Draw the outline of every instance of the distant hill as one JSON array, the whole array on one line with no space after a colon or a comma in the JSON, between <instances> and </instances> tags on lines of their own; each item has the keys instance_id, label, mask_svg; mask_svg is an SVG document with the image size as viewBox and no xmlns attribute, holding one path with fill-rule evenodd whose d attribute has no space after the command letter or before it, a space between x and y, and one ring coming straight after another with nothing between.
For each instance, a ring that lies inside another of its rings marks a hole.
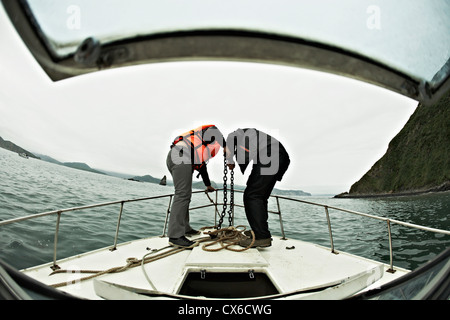
<instances>
[{"instance_id":1,"label":"distant hill","mask_svg":"<svg viewBox=\"0 0 450 320\"><path fill-rule=\"evenodd\" d=\"M443 191L450 190L450 91L434 105L430 106L419 105L404 127L390 143L386 153L359 181L352 185L349 192L336 196L341 197L386 196L391 195L414 194L433 191Z\"/></svg>"},{"instance_id":2,"label":"distant hill","mask_svg":"<svg viewBox=\"0 0 450 320\"><path fill-rule=\"evenodd\" d=\"M135 176L129 180L131 180L143 182L157 183L158 184L160 183L161 179L153 177L150 175L147 175L143 176Z\"/></svg>"},{"instance_id":3,"label":"distant hill","mask_svg":"<svg viewBox=\"0 0 450 320\"><path fill-rule=\"evenodd\" d=\"M9 141L5 141L1 136L0 139L0 147L13 152L19 153L23 153L30 157L38 159L40 158L38 157L32 153L24 149Z\"/></svg>"},{"instance_id":4,"label":"distant hill","mask_svg":"<svg viewBox=\"0 0 450 320\"><path fill-rule=\"evenodd\" d=\"M311 194L307 192L305 192L301 190L285 190L274 188L272 192L272 195L291 196L311 196Z\"/></svg>"},{"instance_id":5,"label":"distant hill","mask_svg":"<svg viewBox=\"0 0 450 320\"><path fill-rule=\"evenodd\" d=\"M145 182L160 184L161 178L156 178L150 175L138 176L131 177L131 175L105 171L105 172L92 168L85 163L77 162L61 162L49 156L36 153L36 155L20 147L9 141L5 141L0 136L0 147L4 148L11 151L19 153L24 153L31 157L55 164L99 174L114 176L134 181ZM311 196L311 194L298 190L283 190L274 188L272 194L292 196ZM193 189L205 189L204 183L201 181L197 181L192 184ZM222 183L219 185L212 180L211 185L215 188L222 188ZM236 185L235 190L244 190L245 186ZM167 185L173 185L173 181L167 181Z\"/></svg>"},{"instance_id":6,"label":"distant hill","mask_svg":"<svg viewBox=\"0 0 450 320\"><path fill-rule=\"evenodd\" d=\"M160 178L156 178L150 175L145 175L143 176L135 176L129 179L130 180L142 182L146 182L160 184L161 179ZM194 182L193 180L192 187L194 189L204 189L205 187L203 183L204 182ZM173 182L169 180L167 180L165 185L173 186ZM218 188L215 182L211 182L211 183L214 188Z\"/></svg>"},{"instance_id":7,"label":"distant hill","mask_svg":"<svg viewBox=\"0 0 450 320\"><path fill-rule=\"evenodd\" d=\"M100 171L92 168L88 165L84 163L78 162L61 162L51 157L45 155L39 154L38 154L40 159L44 161L64 166L72 168L91 172L105 175L106 173Z\"/></svg>"},{"instance_id":8,"label":"distant hill","mask_svg":"<svg viewBox=\"0 0 450 320\"><path fill-rule=\"evenodd\" d=\"M271 193L272 195L289 196L311 196L311 194L303 191L301 190L285 190L274 188ZM245 190L246 186L242 186L238 185L233 187L236 190L241 190L241 191ZM222 188L222 183L221 186Z\"/></svg>"},{"instance_id":9,"label":"distant hill","mask_svg":"<svg viewBox=\"0 0 450 320\"><path fill-rule=\"evenodd\" d=\"M303 191L301 190L285 190L274 188L271 194L273 195L288 196L311 196L311 194ZM205 188L204 184L201 180L200 182L194 182L193 184L193 188L198 189L203 189ZM218 184L213 181L211 181L211 185L215 188L223 188L223 183ZM244 191L246 187L247 186L235 185L234 188L236 190ZM227 187L229 191L230 186L229 183Z\"/></svg>"},{"instance_id":10,"label":"distant hill","mask_svg":"<svg viewBox=\"0 0 450 320\"><path fill-rule=\"evenodd\" d=\"M102 172L92 168L88 165L84 163L76 162L66 162L62 165L76 169L82 170L104 175L106 174Z\"/></svg>"},{"instance_id":11,"label":"distant hill","mask_svg":"<svg viewBox=\"0 0 450 320\"><path fill-rule=\"evenodd\" d=\"M53 163L61 165L63 165L63 163L51 157L44 155L36 153L37 157L38 155L40 159L44 161Z\"/></svg>"},{"instance_id":12,"label":"distant hill","mask_svg":"<svg viewBox=\"0 0 450 320\"><path fill-rule=\"evenodd\" d=\"M23 153L30 157L52 163L69 167L76 169L87 171L100 174L106 174L102 172L94 169L93 169L84 163L76 162L61 162L55 159L45 155L38 154L36 155L24 149L9 141L5 141L0 136L0 147L6 149L10 151L19 153Z\"/></svg>"},{"instance_id":13,"label":"distant hill","mask_svg":"<svg viewBox=\"0 0 450 320\"><path fill-rule=\"evenodd\" d=\"M299 196L311 196L311 194L300 190L283 190L274 188L272 194L274 195ZM152 177L153 176L147 175L145 176L136 176L132 178L132 180L144 182L148 182L155 183L159 184L161 179ZM193 189L205 189L205 184L201 181L193 181L192 186ZM215 188L223 188L223 183L218 184L211 180L211 185ZM245 186L236 185L233 189L243 191L245 188ZM167 181L167 185L173 185L173 181ZM228 184L228 188L230 187Z\"/></svg>"}]
</instances>

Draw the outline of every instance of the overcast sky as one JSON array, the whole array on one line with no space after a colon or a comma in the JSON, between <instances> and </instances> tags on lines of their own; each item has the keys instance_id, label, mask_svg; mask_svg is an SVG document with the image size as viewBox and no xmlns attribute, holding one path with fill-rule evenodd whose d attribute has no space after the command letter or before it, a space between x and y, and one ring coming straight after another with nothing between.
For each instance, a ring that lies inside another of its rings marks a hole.
<instances>
[{"instance_id":1,"label":"overcast sky","mask_svg":"<svg viewBox=\"0 0 450 320\"><path fill-rule=\"evenodd\" d=\"M291 157L291 165L282 182L275 186L282 189L299 189L316 194L348 191L351 185L362 177L386 151L390 141L402 128L417 106L417 102L381 88L354 80L314 71L288 67L232 62L187 62L165 63L108 70L53 83L40 68L20 39L1 8L0 16L0 136L30 151L50 156L60 161L73 161L84 162L94 168L138 175L148 174L160 178L165 174L170 178L165 162L170 143L176 135L203 124L215 124L225 135L240 127L254 127L272 135L284 144ZM222 182L223 158L214 157L208 165L211 180ZM244 174L236 173L236 183L244 185L251 168Z\"/></svg>"}]
</instances>

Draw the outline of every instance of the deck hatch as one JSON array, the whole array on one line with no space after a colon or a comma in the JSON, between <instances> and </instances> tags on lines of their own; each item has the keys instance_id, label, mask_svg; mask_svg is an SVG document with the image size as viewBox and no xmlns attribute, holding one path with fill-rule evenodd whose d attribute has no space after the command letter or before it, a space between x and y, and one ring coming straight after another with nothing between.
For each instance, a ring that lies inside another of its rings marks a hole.
<instances>
[{"instance_id":1,"label":"deck hatch","mask_svg":"<svg viewBox=\"0 0 450 320\"><path fill-rule=\"evenodd\" d=\"M247 298L271 295L280 293L276 288L270 279L265 273L259 272L211 272L203 270L197 272L190 272L186 277L179 291L179 295L196 296L202 296L210 298Z\"/></svg>"}]
</instances>

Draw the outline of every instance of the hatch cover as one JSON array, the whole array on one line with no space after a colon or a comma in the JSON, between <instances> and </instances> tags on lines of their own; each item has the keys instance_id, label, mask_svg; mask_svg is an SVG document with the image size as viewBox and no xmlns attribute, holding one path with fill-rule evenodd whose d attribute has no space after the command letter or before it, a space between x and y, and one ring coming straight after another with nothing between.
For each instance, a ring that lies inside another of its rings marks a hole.
<instances>
[{"instance_id":1,"label":"hatch cover","mask_svg":"<svg viewBox=\"0 0 450 320\"><path fill-rule=\"evenodd\" d=\"M257 249L249 249L242 252L238 252L227 250L223 250L211 252L203 250L200 246L196 246L192 251L186 261L186 266L215 267L264 267L269 266L267 262L261 255Z\"/></svg>"}]
</instances>

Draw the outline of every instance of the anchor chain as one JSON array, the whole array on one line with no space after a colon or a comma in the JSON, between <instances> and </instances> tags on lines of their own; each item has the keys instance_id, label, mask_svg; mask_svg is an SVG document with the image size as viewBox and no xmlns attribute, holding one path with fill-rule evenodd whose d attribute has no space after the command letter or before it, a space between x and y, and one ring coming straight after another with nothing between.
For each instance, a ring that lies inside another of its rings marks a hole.
<instances>
[{"instance_id":1,"label":"anchor chain","mask_svg":"<svg viewBox=\"0 0 450 320\"><path fill-rule=\"evenodd\" d=\"M222 212L220 216L219 223L217 226L217 230L220 230L224 219L226 214L227 209L228 195L227 184L228 176L227 178L228 171L225 150L224 153L224 163L223 190L223 208ZM234 196L234 171L232 168L230 171L230 205L228 213L229 226L232 226L233 222L233 218Z\"/></svg>"},{"instance_id":2,"label":"anchor chain","mask_svg":"<svg viewBox=\"0 0 450 320\"><path fill-rule=\"evenodd\" d=\"M229 226L231 227L233 224L234 205L234 171L232 168L230 171L230 205L228 213Z\"/></svg>"}]
</instances>

